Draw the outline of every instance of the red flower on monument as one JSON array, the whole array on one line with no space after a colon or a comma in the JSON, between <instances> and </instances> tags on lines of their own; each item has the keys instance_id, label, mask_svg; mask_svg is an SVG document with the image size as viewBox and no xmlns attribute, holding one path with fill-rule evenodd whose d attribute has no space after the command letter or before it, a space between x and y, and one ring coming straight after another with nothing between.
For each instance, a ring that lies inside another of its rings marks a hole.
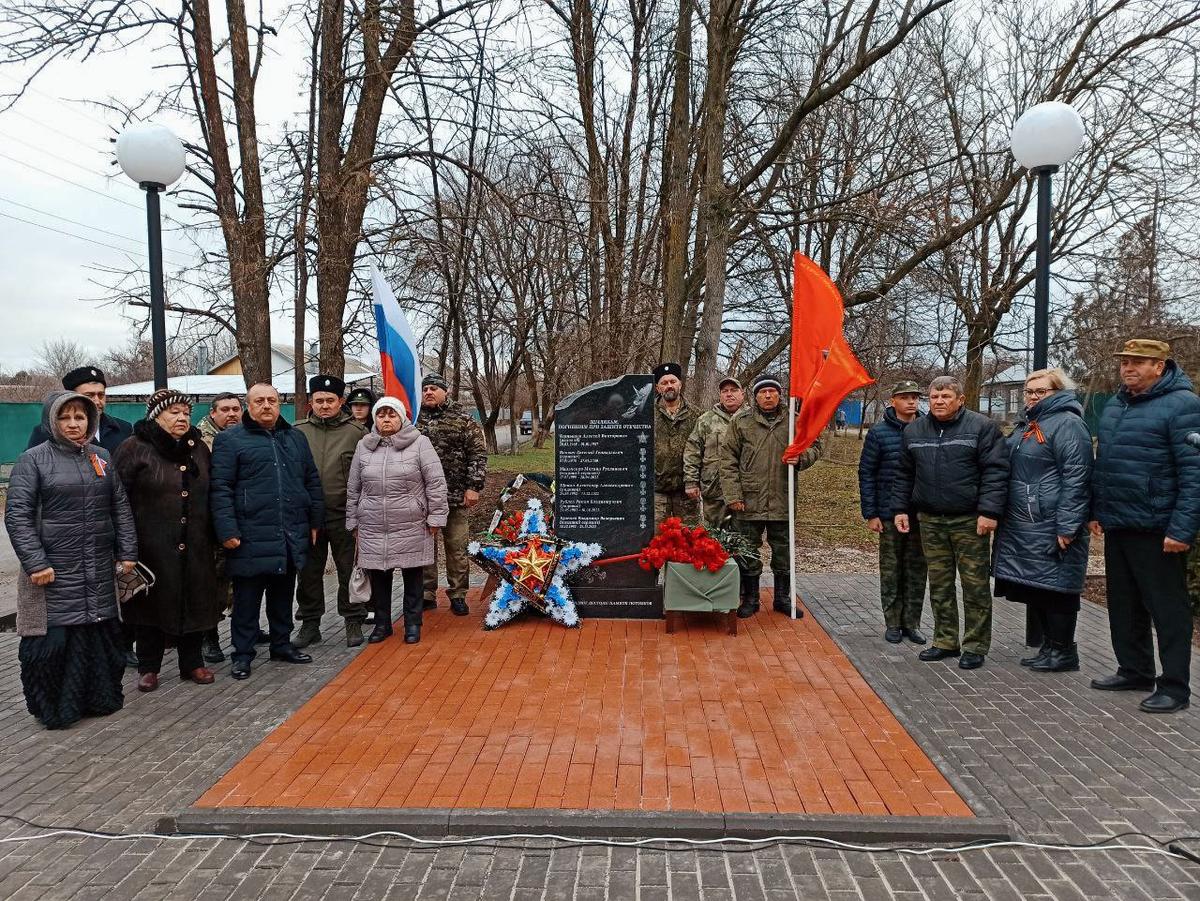
<instances>
[{"instance_id":1,"label":"red flower on monument","mask_svg":"<svg viewBox=\"0 0 1200 901\"><path fill-rule=\"evenodd\" d=\"M688 528L679 517L670 517L661 523L655 536L648 546L642 550L638 560L639 566L645 570L659 569L669 562L690 564L699 570L707 569L715 573L723 567L729 558L729 554L721 544L710 536L704 527Z\"/></svg>"}]
</instances>

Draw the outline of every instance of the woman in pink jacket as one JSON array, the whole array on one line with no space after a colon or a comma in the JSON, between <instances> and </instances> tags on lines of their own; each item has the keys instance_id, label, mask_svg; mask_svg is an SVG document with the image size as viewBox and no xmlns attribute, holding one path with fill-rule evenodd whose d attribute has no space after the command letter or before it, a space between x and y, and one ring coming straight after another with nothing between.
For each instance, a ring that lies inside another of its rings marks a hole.
<instances>
[{"instance_id":1,"label":"woman in pink jacket","mask_svg":"<svg viewBox=\"0 0 1200 901\"><path fill-rule=\"evenodd\" d=\"M371 599L375 614L375 627L367 641L377 643L393 634L391 604L394 570L401 569L404 587L405 643L419 643L422 617L422 569L435 561L435 536L448 517L447 488L440 461L430 441L408 421L403 405L395 397L383 397L373 406L373 430L360 440L349 471L346 526L356 537L358 565L367 573L371 586Z\"/></svg>"}]
</instances>

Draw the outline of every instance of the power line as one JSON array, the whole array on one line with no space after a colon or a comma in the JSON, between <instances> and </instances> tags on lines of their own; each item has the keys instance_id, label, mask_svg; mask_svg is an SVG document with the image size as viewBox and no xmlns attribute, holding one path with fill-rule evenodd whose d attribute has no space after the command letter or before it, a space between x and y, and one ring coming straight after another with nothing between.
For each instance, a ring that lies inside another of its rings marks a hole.
<instances>
[{"instance_id":1,"label":"power line","mask_svg":"<svg viewBox=\"0 0 1200 901\"><path fill-rule=\"evenodd\" d=\"M100 228L75 220L26 204L22 203L0 195L0 202L7 203L29 211L80 227L111 237L126 241L144 247L145 241L134 237ZM182 252L164 248L163 253L186 259L190 262L191 257Z\"/></svg>"},{"instance_id":2,"label":"power line","mask_svg":"<svg viewBox=\"0 0 1200 901\"><path fill-rule=\"evenodd\" d=\"M40 223L0 211L0 217L5 218L58 234L99 246L114 250L127 255L134 253L131 249L124 248Z\"/></svg>"},{"instance_id":3,"label":"power line","mask_svg":"<svg viewBox=\"0 0 1200 901\"><path fill-rule=\"evenodd\" d=\"M0 152L0 157L27 168L114 202L143 212L144 207L138 204L124 200L85 185L7 154ZM185 228L190 226L168 215L164 214L162 218L179 226Z\"/></svg>"},{"instance_id":4,"label":"power line","mask_svg":"<svg viewBox=\"0 0 1200 901\"><path fill-rule=\"evenodd\" d=\"M28 148L92 175L108 180L111 176L106 173L95 170L87 166L48 150L38 145L9 134L3 137L8 140L14 141ZM130 182L113 181L112 183L119 187L135 191L140 190ZM95 154L96 148L88 148Z\"/></svg>"},{"instance_id":5,"label":"power line","mask_svg":"<svg viewBox=\"0 0 1200 901\"><path fill-rule=\"evenodd\" d=\"M85 110L37 88L32 85L7 73L0 72L0 77L15 85L19 85L21 93L29 93L36 94L58 104L84 118L106 128L110 126L106 123L92 115Z\"/></svg>"}]
</instances>

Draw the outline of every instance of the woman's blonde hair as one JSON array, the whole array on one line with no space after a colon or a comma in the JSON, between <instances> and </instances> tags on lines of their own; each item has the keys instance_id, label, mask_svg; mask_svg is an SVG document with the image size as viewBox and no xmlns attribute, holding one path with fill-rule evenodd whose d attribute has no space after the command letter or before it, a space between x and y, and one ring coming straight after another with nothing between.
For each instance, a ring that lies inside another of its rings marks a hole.
<instances>
[{"instance_id":1,"label":"woman's blonde hair","mask_svg":"<svg viewBox=\"0 0 1200 901\"><path fill-rule=\"evenodd\" d=\"M1076 382L1060 367L1037 370L1029 373L1025 381L1026 386L1033 379L1045 377L1049 380L1052 388L1057 391L1062 390L1074 390L1077 386Z\"/></svg>"}]
</instances>

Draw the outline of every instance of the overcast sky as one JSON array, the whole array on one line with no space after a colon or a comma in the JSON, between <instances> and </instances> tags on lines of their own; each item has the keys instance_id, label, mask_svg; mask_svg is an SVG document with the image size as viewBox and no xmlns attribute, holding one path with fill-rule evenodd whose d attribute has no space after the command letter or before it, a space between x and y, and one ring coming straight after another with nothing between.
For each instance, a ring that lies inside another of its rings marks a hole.
<instances>
[{"instance_id":1,"label":"overcast sky","mask_svg":"<svg viewBox=\"0 0 1200 901\"><path fill-rule=\"evenodd\" d=\"M0 332L0 366L9 371L33 364L40 344L47 338L71 337L98 353L125 341L135 330L119 309L94 302L104 293L94 266L146 266L144 194L116 167L113 139L122 122L122 116L99 105L112 96L136 99L171 75L153 65L164 57L149 40L128 50L83 62L61 61L50 67L13 109L0 114L0 306L4 312ZM287 111L296 87L295 73L285 64L264 66L259 96L259 110ZM193 259L194 246L164 223L164 265L168 273ZM20 71L0 66L0 93L9 93L19 85ZM292 328L289 317L272 322L276 339L289 340ZM163 203L164 215L187 219L168 196ZM183 134L191 131L190 123L159 120Z\"/></svg>"}]
</instances>

